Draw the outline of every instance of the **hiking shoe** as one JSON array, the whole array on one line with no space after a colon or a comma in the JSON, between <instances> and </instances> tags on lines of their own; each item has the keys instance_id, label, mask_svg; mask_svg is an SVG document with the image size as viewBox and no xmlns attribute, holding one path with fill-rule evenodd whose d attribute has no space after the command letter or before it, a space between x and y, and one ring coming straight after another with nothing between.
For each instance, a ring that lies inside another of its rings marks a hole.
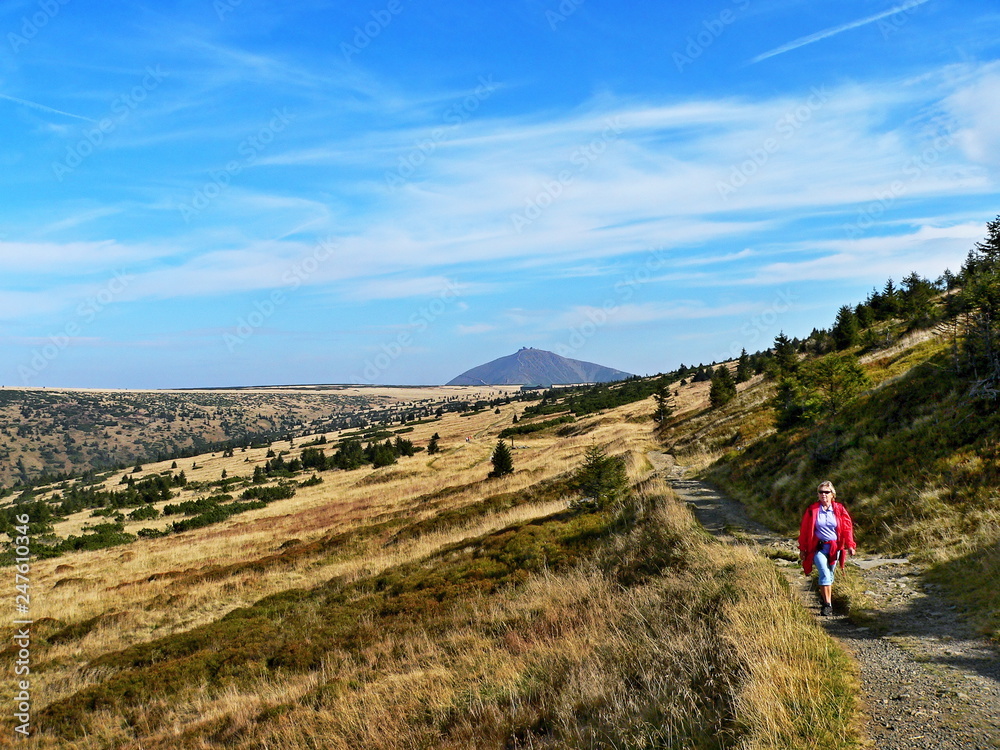
<instances>
[{"instance_id":1,"label":"hiking shoe","mask_svg":"<svg viewBox=\"0 0 1000 750\"><path fill-rule=\"evenodd\" d=\"M833 614L833 609L832 604L827 604L823 603L821 607L820 616L829 616Z\"/></svg>"}]
</instances>

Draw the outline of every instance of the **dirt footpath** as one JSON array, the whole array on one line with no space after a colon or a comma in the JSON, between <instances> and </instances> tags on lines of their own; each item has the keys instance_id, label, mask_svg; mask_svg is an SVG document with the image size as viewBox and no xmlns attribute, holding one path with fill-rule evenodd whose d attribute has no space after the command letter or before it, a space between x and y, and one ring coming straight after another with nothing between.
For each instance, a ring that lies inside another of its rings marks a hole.
<instances>
[{"instance_id":1,"label":"dirt footpath","mask_svg":"<svg viewBox=\"0 0 1000 750\"><path fill-rule=\"evenodd\" d=\"M854 656L861 670L869 737L877 750L909 750L917 748L980 750L1000 748L1000 652L957 617L953 607L937 596L934 588L922 582L922 570L906 560L873 558L860 554L850 560L862 570L868 596L874 601L872 627L859 627L841 615L820 618L817 596L796 562L774 561L801 597L804 606L816 613L818 622ZM648 456L656 472L668 480L679 497L690 505L704 528L728 543L772 547L797 554L795 540L784 537L749 519L741 505L699 481L687 478L670 455L652 451Z\"/></svg>"}]
</instances>

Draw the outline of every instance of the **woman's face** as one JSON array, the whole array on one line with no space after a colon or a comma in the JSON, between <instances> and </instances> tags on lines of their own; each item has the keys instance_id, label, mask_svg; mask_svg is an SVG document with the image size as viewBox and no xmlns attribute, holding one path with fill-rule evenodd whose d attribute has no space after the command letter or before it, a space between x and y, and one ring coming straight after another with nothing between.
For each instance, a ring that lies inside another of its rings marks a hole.
<instances>
[{"instance_id":1,"label":"woman's face","mask_svg":"<svg viewBox=\"0 0 1000 750\"><path fill-rule=\"evenodd\" d=\"M829 488L819 488L818 493L819 501L824 509L829 509L832 505L834 494Z\"/></svg>"}]
</instances>

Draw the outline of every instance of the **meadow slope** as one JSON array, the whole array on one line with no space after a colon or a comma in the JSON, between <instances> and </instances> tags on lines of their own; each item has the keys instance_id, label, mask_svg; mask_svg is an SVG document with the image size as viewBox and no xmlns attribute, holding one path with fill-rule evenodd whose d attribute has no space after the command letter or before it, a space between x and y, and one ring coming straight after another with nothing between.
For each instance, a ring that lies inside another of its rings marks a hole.
<instances>
[{"instance_id":1,"label":"meadow slope","mask_svg":"<svg viewBox=\"0 0 1000 750\"><path fill-rule=\"evenodd\" d=\"M471 403L512 392L517 388L452 388L337 386L318 385L235 389L177 390L173 391L69 390L0 387L0 489L38 480L43 475L53 476L106 470L114 467L155 461L157 457L195 456L214 449L220 453L224 444L240 445L340 429L362 420L370 422L425 416L457 399Z\"/></svg>"},{"instance_id":2,"label":"meadow slope","mask_svg":"<svg viewBox=\"0 0 1000 750\"><path fill-rule=\"evenodd\" d=\"M969 398L969 384L955 375L949 337L922 331L890 349L872 352L860 359L872 386L828 417L786 429L777 429L771 402L775 394L774 381L754 380L737 400L722 408L682 417L664 435L678 454L704 470L702 476L747 504L757 519L790 535L797 533L797 523L819 480L832 478L840 499L848 504L856 521L857 537L868 551L887 556L906 556L922 566L922 579L941 588L991 638L1000 642L1000 443L1000 415L992 404Z\"/></svg>"},{"instance_id":3,"label":"meadow slope","mask_svg":"<svg viewBox=\"0 0 1000 750\"><path fill-rule=\"evenodd\" d=\"M644 458L656 446L650 399L515 438L514 475L487 481L496 436L523 407L515 403L467 416L447 414L406 434L420 448L439 432L441 453L420 452L388 466L317 472L317 481L296 480L295 494L206 526L108 548L76 552L32 563L32 729L27 748L367 747L372 748L663 746L772 748L855 747L861 742L857 674L847 658L800 606L769 562L749 550L720 546L705 535ZM575 479L588 448L596 446L625 464L632 489L628 497L603 507L581 502ZM251 487L254 470L268 460L262 448L191 459L213 480L225 469L233 485ZM271 447L293 459L304 450L299 440ZM688 396L692 413L703 410L701 383ZM168 463L142 467L150 476L173 471ZM61 523L86 524L87 510Z\"/></svg>"}]
</instances>

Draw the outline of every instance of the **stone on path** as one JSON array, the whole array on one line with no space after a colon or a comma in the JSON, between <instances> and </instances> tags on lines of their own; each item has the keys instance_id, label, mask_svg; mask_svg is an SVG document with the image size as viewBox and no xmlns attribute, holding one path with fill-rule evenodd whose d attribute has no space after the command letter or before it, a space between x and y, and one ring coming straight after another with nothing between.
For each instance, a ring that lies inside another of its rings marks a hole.
<instances>
[{"instance_id":1,"label":"stone on path","mask_svg":"<svg viewBox=\"0 0 1000 750\"><path fill-rule=\"evenodd\" d=\"M908 558L878 558L858 559L857 557L849 559L848 563L856 566L864 570L868 570L888 565L905 565L909 564Z\"/></svg>"}]
</instances>

